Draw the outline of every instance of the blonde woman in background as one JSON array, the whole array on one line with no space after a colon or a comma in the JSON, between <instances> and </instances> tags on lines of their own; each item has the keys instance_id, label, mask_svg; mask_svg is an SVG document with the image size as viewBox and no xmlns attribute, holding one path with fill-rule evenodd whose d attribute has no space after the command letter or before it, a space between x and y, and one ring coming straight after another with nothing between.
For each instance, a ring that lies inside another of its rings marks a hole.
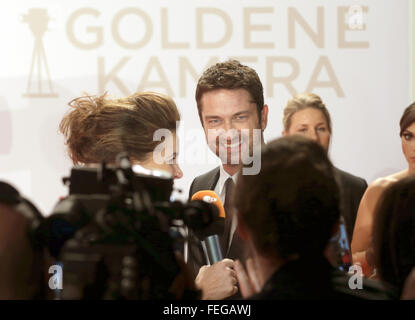
<instances>
[{"instance_id":1,"label":"blonde woman in background","mask_svg":"<svg viewBox=\"0 0 415 320\"><path fill-rule=\"evenodd\" d=\"M330 144L332 131L332 125L330 115L325 105L317 94L309 93L301 93L292 97L287 103L283 111L283 130L282 134L285 136L296 134L300 134L317 142L328 152ZM367 182L363 179L341 170L335 167L335 174L340 187L341 195L341 204L342 215L344 219L349 240L351 240L357 212L360 201L367 187Z\"/></svg>"}]
</instances>

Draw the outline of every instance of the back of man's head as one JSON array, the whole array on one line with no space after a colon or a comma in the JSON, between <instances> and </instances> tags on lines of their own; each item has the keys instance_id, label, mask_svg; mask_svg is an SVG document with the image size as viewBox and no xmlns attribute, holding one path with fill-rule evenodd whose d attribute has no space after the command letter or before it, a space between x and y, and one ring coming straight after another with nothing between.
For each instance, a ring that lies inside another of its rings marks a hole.
<instances>
[{"instance_id":1,"label":"back of man's head","mask_svg":"<svg viewBox=\"0 0 415 320\"><path fill-rule=\"evenodd\" d=\"M31 203L19 195L18 191L6 183L0 181L0 300L7 299L40 299L44 298L43 285L43 252L41 247L37 245L31 235L33 226L43 217Z\"/></svg>"},{"instance_id":2,"label":"back of man's head","mask_svg":"<svg viewBox=\"0 0 415 320\"><path fill-rule=\"evenodd\" d=\"M311 257L322 254L333 231L339 219L339 190L334 177L333 167L322 147L313 141L299 136L291 136L275 140L267 144L262 151L261 160L261 169L258 175L241 175L238 180L234 196L234 201L239 218L249 233L256 250L264 256L278 257L284 259L292 256Z\"/></svg>"}]
</instances>

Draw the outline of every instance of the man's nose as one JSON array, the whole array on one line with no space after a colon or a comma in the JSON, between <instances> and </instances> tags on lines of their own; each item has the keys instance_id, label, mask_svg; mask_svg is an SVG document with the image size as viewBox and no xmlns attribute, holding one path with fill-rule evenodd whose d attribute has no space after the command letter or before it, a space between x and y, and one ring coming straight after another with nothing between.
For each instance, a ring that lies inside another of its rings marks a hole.
<instances>
[{"instance_id":1,"label":"man's nose","mask_svg":"<svg viewBox=\"0 0 415 320\"><path fill-rule=\"evenodd\" d=\"M224 124L223 129L227 132L232 130L235 129L235 128L232 121L228 120L224 122Z\"/></svg>"}]
</instances>

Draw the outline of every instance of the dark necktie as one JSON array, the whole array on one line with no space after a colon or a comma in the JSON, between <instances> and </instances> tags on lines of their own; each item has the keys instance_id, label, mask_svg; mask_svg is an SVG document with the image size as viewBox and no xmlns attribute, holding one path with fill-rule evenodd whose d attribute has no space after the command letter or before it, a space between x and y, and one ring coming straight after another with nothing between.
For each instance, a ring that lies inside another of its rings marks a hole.
<instances>
[{"instance_id":1,"label":"dark necktie","mask_svg":"<svg viewBox=\"0 0 415 320\"><path fill-rule=\"evenodd\" d=\"M222 253L225 258L228 250L232 221L232 204L231 206L232 198L232 192L234 185L233 179L229 177L226 181L224 187L225 185L225 200L224 207L226 216L225 219L224 232L220 240L221 240L221 244L223 252Z\"/></svg>"}]
</instances>

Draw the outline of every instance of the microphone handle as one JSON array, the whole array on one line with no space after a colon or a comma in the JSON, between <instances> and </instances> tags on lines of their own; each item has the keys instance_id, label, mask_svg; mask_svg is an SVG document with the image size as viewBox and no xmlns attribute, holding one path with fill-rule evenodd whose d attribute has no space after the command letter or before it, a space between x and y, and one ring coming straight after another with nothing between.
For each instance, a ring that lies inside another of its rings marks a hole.
<instances>
[{"instance_id":1,"label":"microphone handle","mask_svg":"<svg viewBox=\"0 0 415 320\"><path fill-rule=\"evenodd\" d=\"M215 235L217 234L206 237L202 242L202 246L205 252L206 259L209 265L211 265L219 261L223 260L223 256L222 252L218 235Z\"/></svg>"}]
</instances>

